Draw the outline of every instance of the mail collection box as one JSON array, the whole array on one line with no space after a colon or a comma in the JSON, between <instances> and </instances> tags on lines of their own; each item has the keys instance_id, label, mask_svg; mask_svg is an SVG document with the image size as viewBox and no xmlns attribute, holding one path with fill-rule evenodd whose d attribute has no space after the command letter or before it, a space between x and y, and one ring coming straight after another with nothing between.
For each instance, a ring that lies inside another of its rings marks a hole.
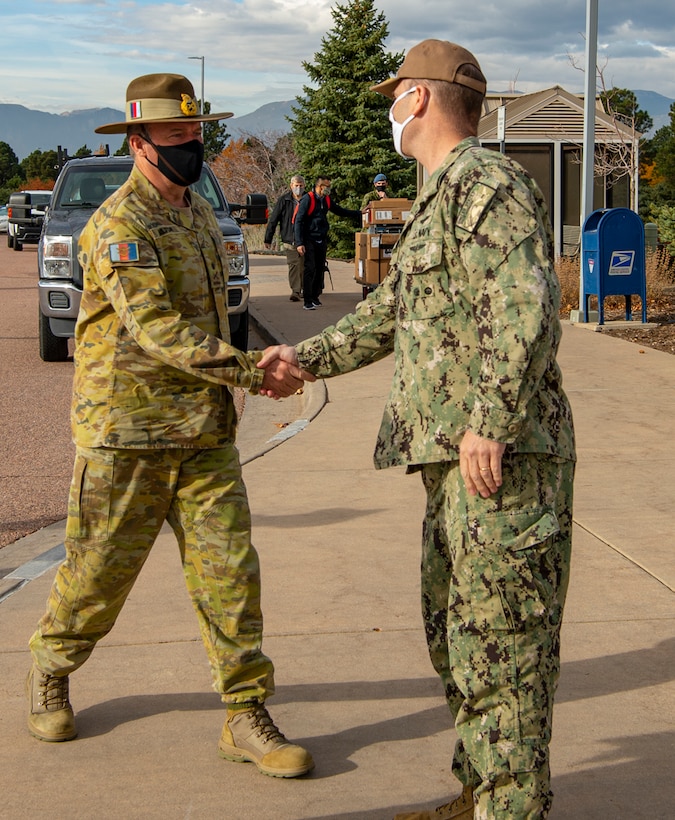
<instances>
[{"instance_id":1,"label":"mail collection box","mask_svg":"<svg viewBox=\"0 0 675 820\"><path fill-rule=\"evenodd\" d=\"M355 234L355 280L364 285L377 285L383 281L389 271L389 264L394 246L399 237L399 233L383 232L362 232Z\"/></svg>"},{"instance_id":2,"label":"mail collection box","mask_svg":"<svg viewBox=\"0 0 675 820\"><path fill-rule=\"evenodd\" d=\"M402 226L408 218L413 202L412 200L401 198L386 198L370 202L362 214L362 223L364 228L380 225L398 225Z\"/></svg>"}]
</instances>

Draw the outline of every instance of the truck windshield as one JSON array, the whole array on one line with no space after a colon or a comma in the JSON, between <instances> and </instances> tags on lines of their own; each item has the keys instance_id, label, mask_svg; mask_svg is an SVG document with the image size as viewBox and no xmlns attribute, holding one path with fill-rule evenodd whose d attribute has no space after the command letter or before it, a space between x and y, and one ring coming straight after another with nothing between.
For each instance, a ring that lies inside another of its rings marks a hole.
<instances>
[{"instance_id":1,"label":"truck windshield","mask_svg":"<svg viewBox=\"0 0 675 820\"><path fill-rule=\"evenodd\" d=\"M54 207L87 207L98 206L124 183L128 177L131 169L131 165L125 168L115 169L98 169L91 167L80 170L74 170L65 177L63 185L58 193L58 199Z\"/></svg>"}]
</instances>

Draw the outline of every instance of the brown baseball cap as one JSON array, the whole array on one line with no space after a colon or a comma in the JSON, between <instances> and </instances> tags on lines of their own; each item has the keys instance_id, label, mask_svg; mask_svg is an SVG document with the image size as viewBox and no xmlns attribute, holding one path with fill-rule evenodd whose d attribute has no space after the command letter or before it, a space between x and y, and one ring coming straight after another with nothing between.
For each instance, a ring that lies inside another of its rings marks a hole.
<instances>
[{"instance_id":1,"label":"brown baseball cap","mask_svg":"<svg viewBox=\"0 0 675 820\"><path fill-rule=\"evenodd\" d=\"M484 95L487 86L485 79L479 80L457 73L460 67L467 64L474 65L482 75L482 71L476 57L466 49L454 43L433 39L427 39L411 48L397 72L396 76L374 86L369 89L393 98L395 86L403 79L420 79L439 80L464 85Z\"/></svg>"},{"instance_id":2,"label":"brown baseball cap","mask_svg":"<svg viewBox=\"0 0 675 820\"><path fill-rule=\"evenodd\" d=\"M201 122L225 119L234 115L230 112L199 114L199 105L195 97L193 86L187 78L177 74L160 73L144 75L132 80L127 87L125 112L126 118L124 122L112 123L95 128L95 133L108 134L126 133L128 126L137 123L153 123L162 122L171 123L188 121Z\"/></svg>"}]
</instances>

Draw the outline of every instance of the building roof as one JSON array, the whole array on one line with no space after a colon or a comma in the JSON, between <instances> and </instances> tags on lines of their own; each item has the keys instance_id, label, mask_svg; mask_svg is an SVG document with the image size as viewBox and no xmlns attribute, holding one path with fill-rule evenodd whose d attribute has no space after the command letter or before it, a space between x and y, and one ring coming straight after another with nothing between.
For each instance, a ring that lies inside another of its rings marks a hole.
<instances>
[{"instance_id":1,"label":"building roof","mask_svg":"<svg viewBox=\"0 0 675 820\"><path fill-rule=\"evenodd\" d=\"M500 106L505 105L506 142L565 142L583 144L584 95L571 94L558 85L548 89L528 94L504 93L487 93L484 103L484 113L479 123L478 138L483 143L497 140L497 111ZM605 113L601 100L597 98L596 104L595 143L618 142L629 143L641 135L625 124L614 120Z\"/></svg>"}]
</instances>

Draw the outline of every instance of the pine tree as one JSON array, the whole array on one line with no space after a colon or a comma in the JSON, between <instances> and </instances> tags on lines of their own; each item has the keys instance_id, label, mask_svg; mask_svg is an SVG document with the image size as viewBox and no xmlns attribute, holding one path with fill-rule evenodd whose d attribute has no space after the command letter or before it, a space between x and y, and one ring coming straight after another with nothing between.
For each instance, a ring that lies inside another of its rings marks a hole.
<instances>
[{"instance_id":1,"label":"pine tree","mask_svg":"<svg viewBox=\"0 0 675 820\"><path fill-rule=\"evenodd\" d=\"M223 150L230 136L223 121L210 121L203 124L204 154L207 162L212 162ZM208 101L204 101L204 114L211 114L211 103Z\"/></svg>"},{"instance_id":2,"label":"pine tree","mask_svg":"<svg viewBox=\"0 0 675 820\"><path fill-rule=\"evenodd\" d=\"M369 90L371 86L393 76L402 61L404 55L387 53L383 44L388 35L388 25L384 14L375 10L373 0L351 0L332 8L334 27L322 40L322 49L314 55L314 63L304 62L303 66L313 86L303 86L304 97L297 97L292 126L293 142L309 187L320 173L329 176L340 205L358 209L364 194L371 189L374 175L381 172L387 175L392 196L414 197L416 168L414 163L402 159L394 152L387 113L391 102L386 98ZM354 225L331 216L330 253L347 259L354 255Z\"/></svg>"}]
</instances>

